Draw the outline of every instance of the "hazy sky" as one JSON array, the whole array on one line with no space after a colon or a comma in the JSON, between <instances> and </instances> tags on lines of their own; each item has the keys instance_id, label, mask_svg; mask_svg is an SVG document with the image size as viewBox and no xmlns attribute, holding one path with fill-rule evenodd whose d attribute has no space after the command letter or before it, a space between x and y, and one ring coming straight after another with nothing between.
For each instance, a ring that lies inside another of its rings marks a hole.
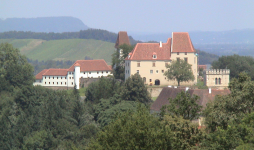
<instances>
[{"instance_id":1,"label":"hazy sky","mask_svg":"<svg viewBox=\"0 0 254 150\"><path fill-rule=\"evenodd\" d=\"M116 32L123 30L125 31L158 33L176 31L194 31L198 30L203 31L216 31L238 29L254 28L254 0L173 0L152 0L124 0L126 1L118 0L0 0L0 19L17 17L18 18L30 18L56 16L72 16L80 19L88 26L94 28L98 28Z\"/></svg>"}]
</instances>

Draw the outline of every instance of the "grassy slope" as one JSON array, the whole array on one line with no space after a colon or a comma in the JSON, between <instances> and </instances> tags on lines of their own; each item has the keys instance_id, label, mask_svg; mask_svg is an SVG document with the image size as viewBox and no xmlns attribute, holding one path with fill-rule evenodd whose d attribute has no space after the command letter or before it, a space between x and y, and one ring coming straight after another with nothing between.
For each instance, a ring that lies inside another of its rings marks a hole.
<instances>
[{"instance_id":1,"label":"grassy slope","mask_svg":"<svg viewBox=\"0 0 254 150\"><path fill-rule=\"evenodd\" d=\"M111 56L114 51L114 43L106 42L97 40L89 39L77 39L55 40L47 41L35 39L0 39L0 43L7 42L11 43L14 47L19 48L22 54L24 54L30 59L42 61L43 60L76 60L85 59L85 56L88 56L94 59L105 59L105 60L109 65L111 61Z\"/></svg>"}]
</instances>

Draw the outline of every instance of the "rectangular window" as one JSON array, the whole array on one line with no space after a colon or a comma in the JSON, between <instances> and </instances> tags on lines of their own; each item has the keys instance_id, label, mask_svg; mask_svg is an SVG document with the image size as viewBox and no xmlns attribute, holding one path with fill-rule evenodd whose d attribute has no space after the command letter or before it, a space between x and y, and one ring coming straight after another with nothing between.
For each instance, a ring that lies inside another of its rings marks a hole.
<instances>
[{"instance_id":1,"label":"rectangular window","mask_svg":"<svg viewBox=\"0 0 254 150\"><path fill-rule=\"evenodd\" d=\"M61 84L62 86L62 81Z\"/></svg>"},{"instance_id":2,"label":"rectangular window","mask_svg":"<svg viewBox=\"0 0 254 150\"><path fill-rule=\"evenodd\" d=\"M152 79L151 79L148 81L152 82Z\"/></svg>"},{"instance_id":3,"label":"rectangular window","mask_svg":"<svg viewBox=\"0 0 254 150\"><path fill-rule=\"evenodd\" d=\"M71 79L71 77L68 78Z\"/></svg>"},{"instance_id":4,"label":"rectangular window","mask_svg":"<svg viewBox=\"0 0 254 150\"><path fill-rule=\"evenodd\" d=\"M164 70L163 70L160 72L164 73Z\"/></svg>"},{"instance_id":5,"label":"rectangular window","mask_svg":"<svg viewBox=\"0 0 254 150\"><path fill-rule=\"evenodd\" d=\"M57 84L58 86L58 81Z\"/></svg>"},{"instance_id":6,"label":"rectangular window","mask_svg":"<svg viewBox=\"0 0 254 150\"><path fill-rule=\"evenodd\" d=\"M108 73L108 71L105 72Z\"/></svg>"},{"instance_id":7,"label":"rectangular window","mask_svg":"<svg viewBox=\"0 0 254 150\"><path fill-rule=\"evenodd\" d=\"M194 64L196 64L196 56L194 59Z\"/></svg>"},{"instance_id":8,"label":"rectangular window","mask_svg":"<svg viewBox=\"0 0 254 150\"><path fill-rule=\"evenodd\" d=\"M45 78L46 80L46 75Z\"/></svg>"},{"instance_id":9,"label":"rectangular window","mask_svg":"<svg viewBox=\"0 0 254 150\"><path fill-rule=\"evenodd\" d=\"M85 72L84 73L85 75Z\"/></svg>"},{"instance_id":10,"label":"rectangular window","mask_svg":"<svg viewBox=\"0 0 254 150\"><path fill-rule=\"evenodd\" d=\"M156 73L158 73L158 70L156 70Z\"/></svg>"},{"instance_id":11,"label":"rectangular window","mask_svg":"<svg viewBox=\"0 0 254 150\"><path fill-rule=\"evenodd\" d=\"M54 77L53 78L54 80Z\"/></svg>"},{"instance_id":12,"label":"rectangular window","mask_svg":"<svg viewBox=\"0 0 254 150\"><path fill-rule=\"evenodd\" d=\"M91 72L88 73L91 74Z\"/></svg>"},{"instance_id":13,"label":"rectangular window","mask_svg":"<svg viewBox=\"0 0 254 150\"><path fill-rule=\"evenodd\" d=\"M74 77L71 78L74 79Z\"/></svg>"},{"instance_id":14,"label":"rectangular window","mask_svg":"<svg viewBox=\"0 0 254 150\"><path fill-rule=\"evenodd\" d=\"M128 61L128 65L129 67L129 63Z\"/></svg>"},{"instance_id":15,"label":"rectangular window","mask_svg":"<svg viewBox=\"0 0 254 150\"><path fill-rule=\"evenodd\" d=\"M46 81L45 84L46 86Z\"/></svg>"},{"instance_id":16,"label":"rectangular window","mask_svg":"<svg viewBox=\"0 0 254 150\"><path fill-rule=\"evenodd\" d=\"M50 85L50 82L49 83Z\"/></svg>"},{"instance_id":17,"label":"rectangular window","mask_svg":"<svg viewBox=\"0 0 254 150\"><path fill-rule=\"evenodd\" d=\"M62 77L61 78L62 80Z\"/></svg>"},{"instance_id":18,"label":"rectangular window","mask_svg":"<svg viewBox=\"0 0 254 150\"><path fill-rule=\"evenodd\" d=\"M58 77L57 78L58 80Z\"/></svg>"},{"instance_id":19,"label":"rectangular window","mask_svg":"<svg viewBox=\"0 0 254 150\"><path fill-rule=\"evenodd\" d=\"M54 82L53 83L54 85Z\"/></svg>"},{"instance_id":20,"label":"rectangular window","mask_svg":"<svg viewBox=\"0 0 254 150\"><path fill-rule=\"evenodd\" d=\"M185 52L185 55L187 55L187 52Z\"/></svg>"},{"instance_id":21,"label":"rectangular window","mask_svg":"<svg viewBox=\"0 0 254 150\"><path fill-rule=\"evenodd\" d=\"M155 62L153 62L152 67L155 67Z\"/></svg>"},{"instance_id":22,"label":"rectangular window","mask_svg":"<svg viewBox=\"0 0 254 150\"><path fill-rule=\"evenodd\" d=\"M73 81L72 84L73 86Z\"/></svg>"},{"instance_id":23,"label":"rectangular window","mask_svg":"<svg viewBox=\"0 0 254 150\"><path fill-rule=\"evenodd\" d=\"M71 74L71 72L68 73Z\"/></svg>"},{"instance_id":24,"label":"rectangular window","mask_svg":"<svg viewBox=\"0 0 254 150\"><path fill-rule=\"evenodd\" d=\"M179 55L179 52L177 52L177 55Z\"/></svg>"},{"instance_id":25,"label":"rectangular window","mask_svg":"<svg viewBox=\"0 0 254 150\"><path fill-rule=\"evenodd\" d=\"M167 67L168 63L167 61L165 64L165 67Z\"/></svg>"},{"instance_id":26,"label":"rectangular window","mask_svg":"<svg viewBox=\"0 0 254 150\"><path fill-rule=\"evenodd\" d=\"M137 65L137 67L140 67L140 62L138 62Z\"/></svg>"},{"instance_id":27,"label":"rectangular window","mask_svg":"<svg viewBox=\"0 0 254 150\"><path fill-rule=\"evenodd\" d=\"M61 78L62 80L62 77ZM65 78L66 80L66 77Z\"/></svg>"},{"instance_id":28,"label":"rectangular window","mask_svg":"<svg viewBox=\"0 0 254 150\"><path fill-rule=\"evenodd\" d=\"M137 70L138 75L139 74L139 70Z\"/></svg>"},{"instance_id":29,"label":"rectangular window","mask_svg":"<svg viewBox=\"0 0 254 150\"><path fill-rule=\"evenodd\" d=\"M188 62L188 58L184 58L185 62L189 63Z\"/></svg>"},{"instance_id":30,"label":"rectangular window","mask_svg":"<svg viewBox=\"0 0 254 150\"><path fill-rule=\"evenodd\" d=\"M49 78L50 80L50 75Z\"/></svg>"},{"instance_id":31,"label":"rectangular window","mask_svg":"<svg viewBox=\"0 0 254 150\"><path fill-rule=\"evenodd\" d=\"M99 74L98 70L97 73L98 74Z\"/></svg>"},{"instance_id":32,"label":"rectangular window","mask_svg":"<svg viewBox=\"0 0 254 150\"><path fill-rule=\"evenodd\" d=\"M103 75L103 70L102 73Z\"/></svg>"},{"instance_id":33,"label":"rectangular window","mask_svg":"<svg viewBox=\"0 0 254 150\"><path fill-rule=\"evenodd\" d=\"M65 84L66 86L66 81Z\"/></svg>"},{"instance_id":34,"label":"rectangular window","mask_svg":"<svg viewBox=\"0 0 254 150\"><path fill-rule=\"evenodd\" d=\"M177 58L177 61L180 62L180 58Z\"/></svg>"},{"instance_id":35,"label":"rectangular window","mask_svg":"<svg viewBox=\"0 0 254 150\"><path fill-rule=\"evenodd\" d=\"M150 74L153 74L153 70L150 70Z\"/></svg>"}]
</instances>

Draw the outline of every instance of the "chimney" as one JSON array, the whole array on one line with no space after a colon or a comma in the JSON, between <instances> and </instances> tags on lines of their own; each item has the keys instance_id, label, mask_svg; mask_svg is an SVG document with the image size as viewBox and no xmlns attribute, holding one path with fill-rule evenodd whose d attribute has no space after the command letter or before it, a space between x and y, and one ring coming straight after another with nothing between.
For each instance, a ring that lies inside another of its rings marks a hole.
<instances>
[{"instance_id":1,"label":"chimney","mask_svg":"<svg viewBox=\"0 0 254 150\"><path fill-rule=\"evenodd\" d=\"M209 94L211 94L211 88L209 88Z\"/></svg>"},{"instance_id":2,"label":"chimney","mask_svg":"<svg viewBox=\"0 0 254 150\"><path fill-rule=\"evenodd\" d=\"M186 93L189 89L189 87L186 87L185 91Z\"/></svg>"},{"instance_id":3,"label":"chimney","mask_svg":"<svg viewBox=\"0 0 254 150\"><path fill-rule=\"evenodd\" d=\"M160 41L160 47L162 47L162 41Z\"/></svg>"}]
</instances>

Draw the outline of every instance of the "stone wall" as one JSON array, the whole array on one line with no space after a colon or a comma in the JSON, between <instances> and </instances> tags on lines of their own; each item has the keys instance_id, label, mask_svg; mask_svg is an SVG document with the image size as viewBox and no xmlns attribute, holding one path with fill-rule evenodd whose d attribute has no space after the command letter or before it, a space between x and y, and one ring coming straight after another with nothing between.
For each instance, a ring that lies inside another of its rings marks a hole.
<instances>
[{"instance_id":1,"label":"stone wall","mask_svg":"<svg viewBox=\"0 0 254 150\"><path fill-rule=\"evenodd\" d=\"M43 87L55 90L64 90L73 89L73 87L61 86L43 86Z\"/></svg>"},{"instance_id":2,"label":"stone wall","mask_svg":"<svg viewBox=\"0 0 254 150\"><path fill-rule=\"evenodd\" d=\"M156 88L158 87L150 87L152 88L147 88L148 91L151 95L151 97L158 97L163 88L161 87Z\"/></svg>"}]
</instances>

